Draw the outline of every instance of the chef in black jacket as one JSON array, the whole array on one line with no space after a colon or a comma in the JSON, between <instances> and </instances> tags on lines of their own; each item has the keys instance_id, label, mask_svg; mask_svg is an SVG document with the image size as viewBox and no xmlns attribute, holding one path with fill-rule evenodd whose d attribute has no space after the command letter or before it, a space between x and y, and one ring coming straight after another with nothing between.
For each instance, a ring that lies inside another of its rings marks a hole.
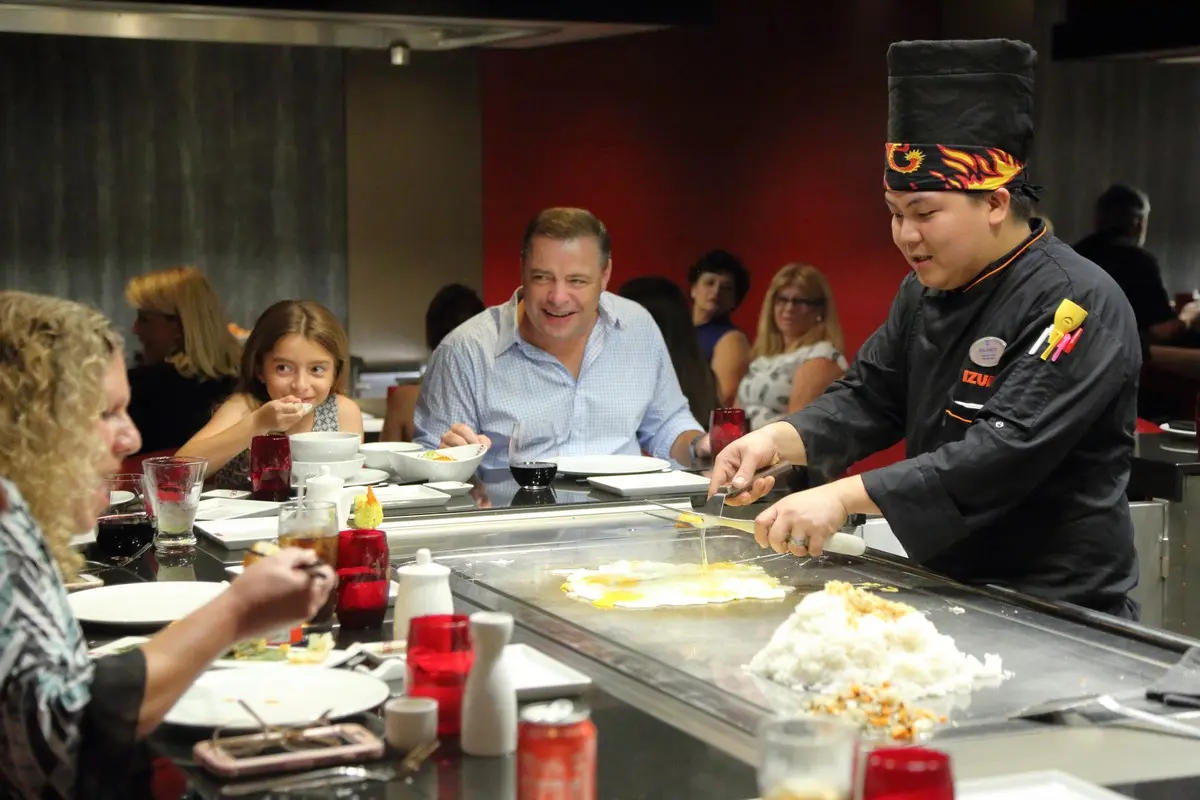
<instances>
[{"instance_id":1,"label":"chef in black jacket","mask_svg":"<svg viewBox=\"0 0 1200 800\"><path fill-rule=\"evenodd\" d=\"M811 405L728 446L717 459L711 486L744 486L756 470L786 458L829 480L862 458L906 439L906 460L790 495L756 517L758 544L798 555L820 555L824 541L855 513L882 513L911 559L963 583L996 583L1036 596L1136 619L1137 607L1126 595L1136 584L1137 568L1127 490L1141 350L1133 310L1111 277L1052 235L1032 214L1037 189L1028 184L1024 165L1032 145L1034 50L1024 43L1006 40L900 42L889 47L889 139L885 151L885 203L892 216L893 240L912 268L901 284L886 321L864 344L850 370ZM749 503L771 489L773 479L761 479L736 502Z\"/></svg>"}]
</instances>

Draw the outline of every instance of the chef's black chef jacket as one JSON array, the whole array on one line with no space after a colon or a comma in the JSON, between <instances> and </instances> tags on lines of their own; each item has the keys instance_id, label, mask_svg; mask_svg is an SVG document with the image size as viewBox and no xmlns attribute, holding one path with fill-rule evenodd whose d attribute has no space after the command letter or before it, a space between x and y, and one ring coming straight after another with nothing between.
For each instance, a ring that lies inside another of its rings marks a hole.
<instances>
[{"instance_id":1,"label":"chef's black chef jacket","mask_svg":"<svg viewBox=\"0 0 1200 800\"><path fill-rule=\"evenodd\" d=\"M1040 220L1033 220L1030 237L964 287L950 292L926 288L911 274L904 279L884 325L869 338L846 374L810 405L788 418L804 440L809 468L829 479L855 462L906 438L907 460L862 474L866 490L913 561L966 584L994 583L1052 601L1066 601L1109 613L1136 618L1136 607L1125 595L1137 583L1137 561L1126 491L1133 442L1141 349L1134 314L1122 291L1104 271L1047 232ZM1033 348L1066 298L1088 311L1077 341L1056 360L1041 360L1045 343ZM1005 343L998 363L984 367L971 358L972 344L988 336Z\"/></svg>"}]
</instances>

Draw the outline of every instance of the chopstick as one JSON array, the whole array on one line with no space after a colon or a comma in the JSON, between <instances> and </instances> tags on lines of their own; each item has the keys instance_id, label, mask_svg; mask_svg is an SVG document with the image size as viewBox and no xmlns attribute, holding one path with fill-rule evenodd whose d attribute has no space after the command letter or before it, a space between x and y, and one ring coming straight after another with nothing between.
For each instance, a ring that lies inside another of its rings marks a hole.
<instances>
[{"instance_id":1,"label":"chopstick","mask_svg":"<svg viewBox=\"0 0 1200 800\"><path fill-rule=\"evenodd\" d=\"M305 573L312 577L316 578L321 567L326 566L326 562L319 558L315 561L307 564L298 565L294 568Z\"/></svg>"}]
</instances>

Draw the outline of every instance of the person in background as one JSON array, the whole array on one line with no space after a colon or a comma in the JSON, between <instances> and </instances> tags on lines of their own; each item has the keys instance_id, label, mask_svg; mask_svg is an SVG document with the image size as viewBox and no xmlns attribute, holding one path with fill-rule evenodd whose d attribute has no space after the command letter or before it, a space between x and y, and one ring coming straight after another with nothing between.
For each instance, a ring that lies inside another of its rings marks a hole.
<instances>
[{"instance_id":1,"label":"person in background","mask_svg":"<svg viewBox=\"0 0 1200 800\"><path fill-rule=\"evenodd\" d=\"M121 338L99 312L65 300L6 290L0 294L0 410L8 423L0 427L0 651L0 796L51 798L149 796L147 764L132 765L139 741L152 732L190 684L236 642L313 616L333 586L333 571L323 566L312 575L298 569L317 560L312 551L291 549L252 565L215 600L157 634L141 648L91 661L85 637L69 605L64 582L76 577L83 559L71 549L72 533L92 528L109 501L103 479L142 444L128 412L129 392Z\"/></svg>"},{"instance_id":2,"label":"person in background","mask_svg":"<svg viewBox=\"0 0 1200 800\"><path fill-rule=\"evenodd\" d=\"M738 389L738 405L744 409L751 429L758 429L807 405L821 395L830 384L841 376L848 367L844 354L844 340L832 292L825 275L808 264L790 263L782 268L772 279L761 309L752 362Z\"/></svg>"},{"instance_id":3,"label":"person in background","mask_svg":"<svg viewBox=\"0 0 1200 800\"><path fill-rule=\"evenodd\" d=\"M469 319L485 310L485 306L476 291L462 284L451 284L441 288L429 303L425 318L425 336L427 348L431 354L449 333ZM410 441L416 432L413 421L420 383L395 386L388 393L386 415L379 441Z\"/></svg>"},{"instance_id":4,"label":"person in background","mask_svg":"<svg viewBox=\"0 0 1200 800\"><path fill-rule=\"evenodd\" d=\"M132 332L142 345L140 363L129 370L128 378L131 389L130 415L142 434L143 452L174 450L187 441L208 422L217 406L233 392L237 377L241 347L230 332L218 298L204 274L192 266L164 269L132 278L126 285L126 299L137 312Z\"/></svg>"},{"instance_id":5,"label":"person in background","mask_svg":"<svg viewBox=\"0 0 1200 800\"><path fill-rule=\"evenodd\" d=\"M1133 308L1138 327L1147 345L1193 345L1197 343L1188 328L1197 321L1194 312L1186 321L1172 308L1157 260L1145 247L1150 203L1145 192L1130 186L1117 184L1110 187L1097 199L1095 213L1095 232L1074 245L1074 250L1103 269L1117 282Z\"/></svg>"},{"instance_id":6,"label":"person in background","mask_svg":"<svg viewBox=\"0 0 1200 800\"><path fill-rule=\"evenodd\" d=\"M737 257L723 250L713 250L701 257L689 270L689 279L693 322L703 358L710 364L718 382L719 401L722 407L732 405L741 379L745 375L750 358L750 345L748 337L731 322L730 316L741 304L750 288L750 277L746 268Z\"/></svg>"},{"instance_id":7,"label":"person in background","mask_svg":"<svg viewBox=\"0 0 1200 800\"><path fill-rule=\"evenodd\" d=\"M625 282L619 289L619 295L643 305L654 319L662 334L678 380L693 415L703 426L708 424L713 409L720 407L716 385L716 377L708 362L701 354L686 297L675 283L663 277L638 277Z\"/></svg>"},{"instance_id":8,"label":"person in background","mask_svg":"<svg viewBox=\"0 0 1200 800\"><path fill-rule=\"evenodd\" d=\"M508 440L516 424L521 424L523 437L536 433L529 456L636 454L642 451L687 465L709 454L708 438L692 415L672 369L662 335L647 311L636 303L606 292L612 269L610 235L602 222L585 209L554 208L541 211L527 226L521 246L522 285L505 305L491 308L451 332L432 355L415 411L416 441L430 448L480 444L489 447L481 463L484 469L505 468L508 463Z\"/></svg>"},{"instance_id":9,"label":"person in background","mask_svg":"<svg viewBox=\"0 0 1200 800\"><path fill-rule=\"evenodd\" d=\"M268 307L257 320L243 350L239 382L235 393L222 404L209 423L178 451L178 455L208 458L208 483L214 487L241 489L249 486L249 447L254 436L276 431L292 434L313 431L350 431L363 434L362 411L347 395L349 367L348 338L340 323L328 309L311 300L285 300Z\"/></svg>"}]
</instances>

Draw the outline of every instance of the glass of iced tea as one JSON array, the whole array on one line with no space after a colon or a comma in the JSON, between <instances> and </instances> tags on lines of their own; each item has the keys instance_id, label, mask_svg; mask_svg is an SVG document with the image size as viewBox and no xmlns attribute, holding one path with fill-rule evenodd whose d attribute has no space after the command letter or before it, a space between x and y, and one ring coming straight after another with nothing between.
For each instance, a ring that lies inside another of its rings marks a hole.
<instances>
[{"instance_id":1,"label":"glass of iced tea","mask_svg":"<svg viewBox=\"0 0 1200 800\"><path fill-rule=\"evenodd\" d=\"M314 550L320 558L336 572L338 563L339 535L336 503L321 501L301 501L286 504L280 507L278 542L281 548L296 547ZM310 622L313 626L323 626L331 622L337 602L337 592L332 590L326 602Z\"/></svg>"},{"instance_id":2,"label":"glass of iced tea","mask_svg":"<svg viewBox=\"0 0 1200 800\"><path fill-rule=\"evenodd\" d=\"M834 719L800 716L777 716L766 719L758 729L758 746L762 759L758 774L759 789L763 800L851 800L854 794L855 766L859 742L859 730L857 726Z\"/></svg>"}]
</instances>

